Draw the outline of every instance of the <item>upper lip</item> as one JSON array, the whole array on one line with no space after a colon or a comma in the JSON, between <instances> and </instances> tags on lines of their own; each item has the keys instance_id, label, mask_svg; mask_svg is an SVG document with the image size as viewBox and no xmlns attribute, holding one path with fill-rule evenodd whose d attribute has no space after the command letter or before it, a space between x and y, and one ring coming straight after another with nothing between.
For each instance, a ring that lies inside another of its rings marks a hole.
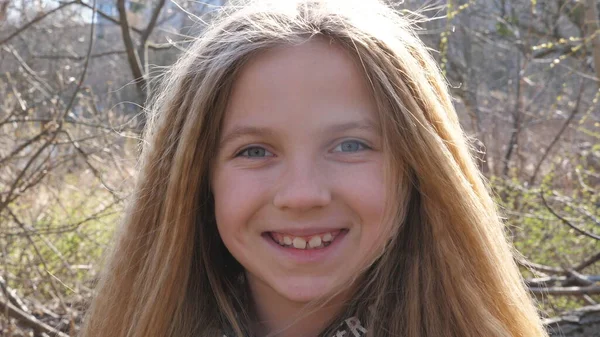
<instances>
[{"instance_id":1,"label":"upper lip","mask_svg":"<svg viewBox=\"0 0 600 337\"><path fill-rule=\"evenodd\" d=\"M274 232L282 234L289 234L293 236L308 236L327 233L333 232L339 230L346 229L343 227L306 227L304 228L299 228L277 229L267 231L269 232Z\"/></svg>"}]
</instances>

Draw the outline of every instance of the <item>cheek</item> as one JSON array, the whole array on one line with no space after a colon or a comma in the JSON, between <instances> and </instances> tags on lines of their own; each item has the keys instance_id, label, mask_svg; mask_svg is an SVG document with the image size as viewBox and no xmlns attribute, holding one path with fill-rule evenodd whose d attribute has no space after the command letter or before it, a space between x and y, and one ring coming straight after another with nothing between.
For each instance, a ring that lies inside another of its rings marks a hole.
<instances>
[{"instance_id":1,"label":"cheek","mask_svg":"<svg viewBox=\"0 0 600 337\"><path fill-rule=\"evenodd\" d=\"M247 227L253 215L267 200L267 192L269 184L268 180L262 177L254 175L242 170L238 170L228 167L222 167L213 178L212 186L215 203L215 213L218 229L222 236L233 235L237 232ZM224 236L223 241L227 240Z\"/></svg>"},{"instance_id":2,"label":"cheek","mask_svg":"<svg viewBox=\"0 0 600 337\"><path fill-rule=\"evenodd\" d=\"M385 214L386 196L387 191L383 173L383 165L379 162L374 162L358 167L352 167L351 170L338 171L334 182L338 197L346 208L354 217L355 225L350 237L353 247L353 253L349 254L347 258L348 263L346 267L351 274L359 272L371 263L381 252L380 248L384 247L389 235L389 226L383 224Z\"/></svg>"},{"instance_id":3,"label":"cheek","mask_svg":"<svg viewBox=\"0 0 600 337\"><path fill-rule=\"evenodd\" d=\"M383 218L386 194L382 165L379 161L366 164L351 170L340 172L336 175L335 184L339 195L343 200L347 207L350 207L355 214L360 218L358 220L361 226L362 235L369 235L380 232L381 224Z\"/></svg>"}]
</instances>

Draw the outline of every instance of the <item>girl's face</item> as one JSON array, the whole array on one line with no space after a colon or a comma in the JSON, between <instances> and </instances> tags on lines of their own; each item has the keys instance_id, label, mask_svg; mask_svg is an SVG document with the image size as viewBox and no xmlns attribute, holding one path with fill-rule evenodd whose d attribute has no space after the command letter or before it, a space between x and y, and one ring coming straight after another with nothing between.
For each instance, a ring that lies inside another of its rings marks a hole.
<instances>
[{"instance_id":1,"label":"girl's face","mask_svg":"<svg viewBox=\"0 0 600 337\"><path fill-rule=\"evenodd\" d=\"M378 125L376 105L360 67L341 47L321 39L314 39L299 46L281 46L257 55L244 66L236 80L226 111L217 158L213 167L212 186L218 230L225 245L246 270L252 291L257 296L275 297L297 302L306 302L327 294L349 278L356 269L375 249L382 227L384 195L382 139Z\"/></svg>"}]
</instances>

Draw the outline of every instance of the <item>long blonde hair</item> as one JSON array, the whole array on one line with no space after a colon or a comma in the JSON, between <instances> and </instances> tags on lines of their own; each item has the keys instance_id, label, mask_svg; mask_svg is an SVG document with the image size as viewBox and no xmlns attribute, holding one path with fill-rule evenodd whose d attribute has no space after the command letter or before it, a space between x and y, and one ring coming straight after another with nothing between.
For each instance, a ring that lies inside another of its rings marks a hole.
<instances>
[{"instance_id":1,"label":"long blonde hair","mask_svg":"<svg viewBox=\"0 0 600 337\"><path fill-rule=\"evenodd\" d=\"M217 232L209 180L211 160L215 155L221 122L232 84L239 70L253 55L276 46L301 43L317 36L329 39L343 47L361 63L378 106L386 152L390 159L387 169L390 185L401 202L394 210L393 235L375 261L362 273L361 284L337 319L356 314L368 329L368 336L443 337L471 337L547 336L515 263L494 203L473 159L440 71L424 45L416 36L409 21L386 5L374 1L340 2L308 0L253 3L224 11L169 71L159 93L150 106L140 173L135 191L82 330L82 337L151 337L222 336L225 326L237 337L253 335L250 327L253 317L245 284L243 269L227 251ZM333 322L321 335L328 336L337 322Z\"/></svg>"}]
</instances>

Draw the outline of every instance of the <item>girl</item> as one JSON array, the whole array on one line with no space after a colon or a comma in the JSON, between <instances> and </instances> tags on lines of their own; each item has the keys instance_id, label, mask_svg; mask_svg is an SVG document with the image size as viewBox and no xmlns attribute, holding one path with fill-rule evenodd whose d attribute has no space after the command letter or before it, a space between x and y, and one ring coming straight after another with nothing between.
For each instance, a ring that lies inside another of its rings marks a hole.
<instances>
[{"instance_id":1,"label":"girl","mask_svg":"<svg viewBox=\"0 0 600 337\"><path fill-rule=\"evenodd\" d=\"M224 13L191 47L171 70L151 110L139 180L121 231L83 328L83 337L243 336L340 336L471 337L547 336L515 265L494 204L475 165L440 72L405 18L377 1L340 2L311 0L248 4Z\"/></svg>"}]
</instances>

